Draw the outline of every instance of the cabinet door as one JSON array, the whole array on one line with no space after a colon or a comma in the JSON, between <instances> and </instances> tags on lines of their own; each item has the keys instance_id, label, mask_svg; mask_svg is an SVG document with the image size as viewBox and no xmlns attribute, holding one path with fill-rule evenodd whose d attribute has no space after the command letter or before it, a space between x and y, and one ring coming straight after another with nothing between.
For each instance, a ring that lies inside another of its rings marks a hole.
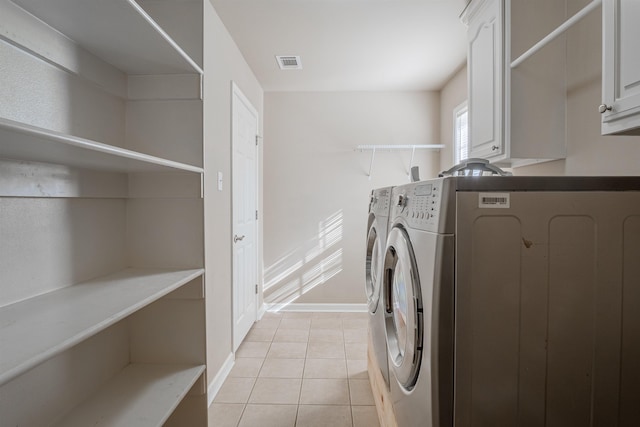
<instances>
[{"instance_id":1,"label":"cabinet door","mask_svg":"<svg viewBox=\"0 0 640 427\"><path fill-rule=\"evenodd\" d=\"M640 49L638 49L638 40L640 40L640 26L636 25L640 17L640 2L636 0L605 0L603 4L603 103L601 107L602 117L602 134L623 133L640 134Z\"/></svg>"},{"instance_id":2,"label":"cabinet door","mask_svg":"<svg viewBox=\"0 0 640 427\"><path fill-rule=\"evenodd\" d=\"M484 3L469 23L468 38L469 107L470 145L470 157L490 158L504 154L502 123L503 101L502 90L503 74L503 22L501 0L491 0Z\"/></svg>"}]
</instances>

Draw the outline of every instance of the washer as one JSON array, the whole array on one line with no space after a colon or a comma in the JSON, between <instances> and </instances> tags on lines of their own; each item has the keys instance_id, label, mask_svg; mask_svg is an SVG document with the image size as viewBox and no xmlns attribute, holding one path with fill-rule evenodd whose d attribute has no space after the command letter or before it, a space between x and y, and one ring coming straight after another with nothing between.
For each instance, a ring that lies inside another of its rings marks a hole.
<instances>
[{"instance_id":1,"label":"washer","mask_svg":"<svg viewBox=\"0 0 640 427\"><path fill-rule=\"evenodd\" d=\"M393 189L389 231L383 265L383 288L384 320L387 339L391 394L396 420L398 427L420 426L425 427L446 425L439 420L451 420L453 403L453 261L454 235L440 231L440 214L447 206L440 201L448 196L442 194L442 179L426 182L406 184Z\"/></svg>"},{"instance_id":2,"label":"washer","mask_svg":"<svg viewBox=\"0 0 640 427\"><path fill-rule=\"evenodd\" d=\"M372 191L369 209L367 232L366 253L365 288L369 312L369 328L371 332L373 349L376 360L387 387L389 387L389 372L384 321L384 311L382 301L382 267L387 239L387 235L392 187L376 189Z\"/></svg>"},{"instance_id":3,"label":"washer","mask_svg":"<svg viewBox=\"0 0 640 427\"><path fill-rule=\"evenodd\" d=\"M634 333L640 326L640 303L637 281L640 255L640 177L543 177L479 176L454 176L393 187L389 229L383 267L384 320L389 358L390 393L398 427L509 426L522 424L522 420L554 420L564 426L584 426L597 414L600 419L625 419L625 425L640 425L637 409L640 343ZM593 379L621 378L620 382Z\"/></svg>"}]
</instances>

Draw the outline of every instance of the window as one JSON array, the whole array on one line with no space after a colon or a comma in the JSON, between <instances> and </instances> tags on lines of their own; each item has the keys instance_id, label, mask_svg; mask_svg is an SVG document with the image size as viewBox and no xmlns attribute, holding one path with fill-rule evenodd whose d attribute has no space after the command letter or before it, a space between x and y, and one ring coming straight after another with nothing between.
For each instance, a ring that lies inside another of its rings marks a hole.
<instances>
[{"instance_id":1,"label":"window","mask_svg":"<svg viewBox=\"0 0 640 427\"><path fill-rule=\"evenodd\" d=\"M453 120L454 128L453 132L454 142L454 164L457 164L469 157L468 118L468 106L466 101L465 101L454 109L453 114Z\"/></svg>"}]
</instances>

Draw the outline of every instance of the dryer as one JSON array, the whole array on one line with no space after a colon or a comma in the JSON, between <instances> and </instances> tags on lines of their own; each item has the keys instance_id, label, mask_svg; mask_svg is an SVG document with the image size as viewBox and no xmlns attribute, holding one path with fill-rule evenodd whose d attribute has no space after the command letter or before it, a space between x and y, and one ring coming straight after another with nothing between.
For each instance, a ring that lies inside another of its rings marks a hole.
<instances>
[{"instance_id":1,"label":"dryer","mask_svg":"<svg viewBox=\"0 0 640 427\"><path fill-rule=\"evenodd\" d=\"M369 317L369 330L371 331L373 351L387 388L389 384L389 375L385 329L384 324L384 311L382 305L382 267L384 252L386 245L392 187L388 187L372 190L369 207L366 248L365 279L365 290L367 298Z\"/></svg>"}]
</instances>

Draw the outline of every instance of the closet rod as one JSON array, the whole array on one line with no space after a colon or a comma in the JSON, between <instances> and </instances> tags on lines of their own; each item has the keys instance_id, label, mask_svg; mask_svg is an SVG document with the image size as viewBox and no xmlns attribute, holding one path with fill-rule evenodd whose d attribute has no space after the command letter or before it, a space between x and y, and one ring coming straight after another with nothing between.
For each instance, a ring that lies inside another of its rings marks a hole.
<instances>
[{"instance_id":1,"label":"closet rod","mask_svg":"<svg viewBox=\"0 0 640 427\"><path fill-rule=\"evenodd\" d=\"M529 49L511 63L511 69L515 68L550 42L559 36L583 18L594 9L601 5L602 0L594 0L566 21Z\"/></svg>"}]
</instances>

